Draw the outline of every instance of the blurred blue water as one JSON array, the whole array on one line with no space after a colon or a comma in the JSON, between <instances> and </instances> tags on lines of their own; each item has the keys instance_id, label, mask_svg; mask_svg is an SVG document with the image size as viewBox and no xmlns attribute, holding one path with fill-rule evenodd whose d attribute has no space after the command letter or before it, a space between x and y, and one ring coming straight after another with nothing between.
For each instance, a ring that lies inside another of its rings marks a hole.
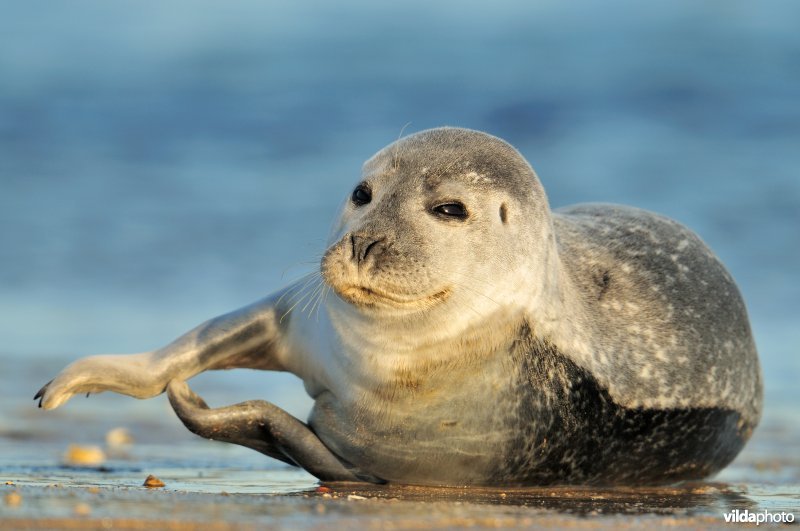
<instances>
[{"instance_id":1,"label":"blurred blue water","mask_svg":"<svg viewBox=\"0 0 800 531\"><path fill-rule=\"evenodd\" d=\"M405 2L395 5L366 2L107 2L99 1L6 3L0 23L0 374L7 378L15 364L59 358L31 382L17 379L5 394L24 387L26 399L67 360L95 352L132 352L158 347L205 319L255 300L313 268L338 205L357 178L361 162L401 133L447 124L486 130L515 144L537 169L554 207L587 200L626 203L668 214L693 228L712 246L738 280L749 307L766 374L769 414L789 414L798 404L800 221L800 4L792 1L560 2ZM252 399L259 386L249 375L244 388ZM4 417L17 415L4 400Z\"/></svg>"}]
</instances>

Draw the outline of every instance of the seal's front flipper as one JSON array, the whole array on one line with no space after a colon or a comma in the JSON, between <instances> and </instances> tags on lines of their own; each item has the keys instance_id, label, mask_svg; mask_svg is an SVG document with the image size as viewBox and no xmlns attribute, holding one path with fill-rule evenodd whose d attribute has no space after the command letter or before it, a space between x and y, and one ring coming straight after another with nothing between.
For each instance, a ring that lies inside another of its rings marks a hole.
<instances>
[{"instance_id":1,"label":"seal's front flipper","mask_svg":"<svg viewBox=\"0 0 800 531\"><path fill-rule=\"evenodd\" d=\"M330 452L308 426L283 410L265 401L249 401L226 407L212 409L182 381L172 379L167 388L169 401L177 415L188 429L198 435L209 439L233 443L250 448L287 463L301 467L323 481L365 481L378 483L382 481L346 465Z\"/></svg>"}]
</instances>

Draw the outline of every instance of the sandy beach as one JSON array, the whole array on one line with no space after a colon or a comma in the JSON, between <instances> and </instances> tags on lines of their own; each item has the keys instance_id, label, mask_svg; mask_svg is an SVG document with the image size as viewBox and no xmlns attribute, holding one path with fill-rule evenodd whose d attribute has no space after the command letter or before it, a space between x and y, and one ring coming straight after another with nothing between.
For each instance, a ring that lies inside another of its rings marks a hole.
<instances>
[{"instance_id":1,"label":"sandy beach","mask_svg":"<svg viewBox=\"0 0 800 531\"><path fill-rule=\"evenodd\" d=\"M723 520L712 512L722 506L747 505L746 498L729 487L717 483L675 488L623 490L564 489L486 490L437 489L410 487L360 488L354 485L333 485L316 490L289 495L209 494L166 490L153 492L130 487L97 488L39 487L18 487L16 491L30 508L8 511L1 525L13 529L255 529L271 528L302 529L442 529L458 527L475 528L562 527L581 529L633 529L650 526L690 529L718 528Z\"/></svg>"},{"instance_id":2,"label":"sandy beach","mask_svg":"<svg viewBox=\"0 0 800 531\"><path fill-rule=\"evenodd\" d=\"M179 436L175 445L146 443L126 445L123 452L101 445L100 450L111 455L99 465L83 466L65 464L62 442L39 441L32 453L30 443L15 441L1 443L0 477L3 501L0 505L0 528L9 529L340 529L344 528L403 529L562 527L581 529L632 529L646 527L678 529L714 529L725 525L724 514L736 510L796 513L800 503L800 448L790 442L793 434L766 425L738 459L713 480L662 487L436 488L398 485L320 484L307 473L268 459L246 449ZM166 485L160 488L146 488L142 483L152 473Z\"/></svg>"},{"instance_id":3,"label":"sandy beach","mask_svg":"<svg viewBox=\"0 0 800 531\"><path fill-rule=\"evenodd\" d=\"M391 487L373 488L344 484L333 484L287 495L200 493L177 490L145 490L134 487L68 487L60 485L46 487L14 486L21 499L17 507L5 507L2 527L12 529L249 529L267 528L324 529L362 528L401 529L554 527L585 529L635 529L644 526L680 529L715 529L725 524L720 512L736 508L757 511L759 505L735 487L718 483L704 483L667 488L615 489L564 488L488 490L478 489L437 489L418 487ZM5 497L8 506L8 485Z\"/></svg>"}]
</instances>

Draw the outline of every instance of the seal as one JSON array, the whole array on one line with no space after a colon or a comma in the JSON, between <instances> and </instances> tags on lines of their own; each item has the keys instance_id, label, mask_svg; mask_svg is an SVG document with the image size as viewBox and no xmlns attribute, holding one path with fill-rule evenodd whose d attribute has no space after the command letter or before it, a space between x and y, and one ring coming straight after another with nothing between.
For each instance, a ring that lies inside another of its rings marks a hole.
<instances>
[{"instance_id":1,"label":"seal","mask_svg":"<svg viewBox=\"0 0 800 531\"><path fill-rule=\"evenodd\" d=\"M160 350L128 355L87 357L72 363L36 394L40 407L55 408L77 393L112 391L146 399L166 391L172 406L187 428L201 436L243 445L305 469L321 479L444 485L650 484L708 477L729 463L742 448L759 421L763 397L760 367L743 300L730 274L698 236L674 221L636 208L589 203L551 211L543 187L530 165L511 145L486 133L456 128L436 128L405 137L378 152L364 164L361 178L343 205L318 272L254 304L206 322ZM212 410L184 381L203 371L236 367L290 372L300 377L314 402L307 424L262 400Z\"/></svg>"}]
</instances>

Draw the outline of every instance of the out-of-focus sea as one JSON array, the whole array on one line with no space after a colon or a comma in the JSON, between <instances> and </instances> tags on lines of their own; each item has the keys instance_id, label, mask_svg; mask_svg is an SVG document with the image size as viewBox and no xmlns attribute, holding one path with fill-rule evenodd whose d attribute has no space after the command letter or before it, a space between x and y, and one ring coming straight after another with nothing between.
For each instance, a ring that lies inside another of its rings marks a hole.
<instances>
[{"instance_id":1,"label":"out-of-focus sea","mask_svg":"<svg viewBox=\"0 0 800 531\"><path fill-rule=\"evenodd\" d=\"M748 306L766 379L766 409L759 436L774 454L797 451L800 396L800 36L800 3L792 1L543 2L324 2L88 1L4 3L0 20L0 440L7 472L14 463L57 463L66 444L99 442L108 428L127 425L139 442L157 444L193 440L170 412L163 397L145 402L108 394L74 399L61 409L45 413L34 408L33 393L71 360L94 353L135 352L160 347L200 322L260 298L315 267L336 210L358 178L361 162L399 135L445 124L485 130L513 143L535 167L554 207L585 201L625 203L663 213L690 226L716 251L738 282ZM310 405L298 380L287 375L234 371L201 375L192 384L214 406L255 398L269 399L303 419ZM234 453L247 463L267 462L256 453ZM230 455L211 445L208 455Z\"/></svg>"}]
</instances>

